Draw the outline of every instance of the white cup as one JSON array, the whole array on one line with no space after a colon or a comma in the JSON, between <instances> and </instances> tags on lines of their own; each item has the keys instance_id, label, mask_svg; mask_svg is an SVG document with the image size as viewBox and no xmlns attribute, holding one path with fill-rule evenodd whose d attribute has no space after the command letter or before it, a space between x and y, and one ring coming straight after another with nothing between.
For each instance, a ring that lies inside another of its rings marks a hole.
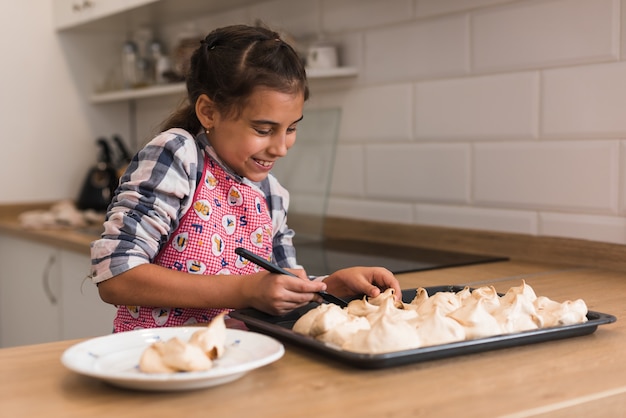
<instances>
[{"instance_id":1,"label":"white cup","mask_svg":"<svg viewBox=\"0 0 626 418\"><path fill-rule=\"evenodd\" d=\"M308 49L307 56L307 67L314 69L321 69L334 68L338 66L338 62L337 49L335 46L325 45L320 45L318 46L312 46Z\"/></svg>"}]
</instances>

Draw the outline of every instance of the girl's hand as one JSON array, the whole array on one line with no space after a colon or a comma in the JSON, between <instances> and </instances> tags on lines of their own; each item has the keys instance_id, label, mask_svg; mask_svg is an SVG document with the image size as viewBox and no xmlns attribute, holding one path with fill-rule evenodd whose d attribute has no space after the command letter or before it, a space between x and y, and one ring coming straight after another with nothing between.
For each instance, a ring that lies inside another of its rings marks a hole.
<instances>
[{"instance_id":1,"label":"girl's hand","mask_svg":"<svg viewBox=\"0 0 626 418\"><path fill-rule=\"evenodd\" d=\"M396 300L400 300L402 292L399 283L393 274L385 268L381 267L352 267L336 271L322 281L328 285L327 292L340 297L359 295L365 295L369 297L376 297L383 291L389 288L394 288Z\"/></svg>"},{"instance_id":2,"label":"girl's hand","mask_svg":"<svg viewBox=\"0 0 626 418\"><path fill-rule=\"evenodd\" d=\"M325 283L318 281L311 281L307 278L304 270L289 270L302 277L295 277L265 272L253 274L246 278L246 285L243 286L242 290L249 306L272 315L284 315L297 308L305 305L313 301L321 302L321 298L315 293L325 290L327 286Z\"/></svg>"}]
</instances>

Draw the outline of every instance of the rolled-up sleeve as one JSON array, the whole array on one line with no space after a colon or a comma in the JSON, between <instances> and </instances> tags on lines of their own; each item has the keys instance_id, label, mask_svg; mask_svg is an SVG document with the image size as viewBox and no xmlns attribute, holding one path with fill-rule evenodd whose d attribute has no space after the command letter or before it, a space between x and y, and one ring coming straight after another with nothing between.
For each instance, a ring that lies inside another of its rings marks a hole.
<instances>
[{"instance_id":1,"label":"rolled-up sleeve","mask_svg":"<svg viewBox=\"0 0 626 418\"><path fill-rule=\"evenodd\" d=\"M177 228L180 214L185 212L190 207L198 176L198 147L193 137L185 131L178 129L172 129L157 136L135 156L121 179L120 184L108 209L102 236L91 244L92 279L95 284L120 274L139 265L152 262L162 246L167 242L171 232Z\"/></svg>"},{"instance_id":2,"label":"rolled-up sleeve","mask_svg":"<svg viewBox=\"0 0 626 418\"><path fill-rule=\"evenodd\" d=\"M280 184L276 178L270 175L265 183L265 188L270 190L264 190L266 194L271 213L273 230L273 261L277 264L282 267L298 269L303 268L297 262L296 255L296 251L293 245L293 239L296 233L287 225L287 214L289 206L289 192Z\"/></svg>"}]
</instances>

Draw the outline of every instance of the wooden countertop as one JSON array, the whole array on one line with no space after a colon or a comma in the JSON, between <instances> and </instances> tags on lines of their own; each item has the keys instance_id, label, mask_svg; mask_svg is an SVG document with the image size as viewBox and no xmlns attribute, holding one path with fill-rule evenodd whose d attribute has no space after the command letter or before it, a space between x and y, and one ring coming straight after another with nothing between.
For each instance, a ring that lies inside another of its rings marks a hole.
<instances>
[{"instance_id":1,"label":"wooden countertop","mask_svg":"<svg viewBox=\"0 0 626 418\"><path fill-rule=\"evenodd\" d=\"M90 254L90 243L99 237L100 225L89 226L84 228L69 228L65 227L43 228L26 228L22 226L18 219L20 213L31 210L46 210L53 204L49 203L41 203L39 204L30 204L0 205L0 233L10 234L13 236L72 251L88 255Z\"/></svg>"},{"instance_id":2,"label":"wooden countertop","mask_svg":"<svg viewBox=\"0 0 626 418\"><path fill-rule=\"evenodd\" d=\"M238 380L216 387L184 392L154 393L119 389L65 369L59 361L63 351L78 341L63 341L37 345L0 349L0 402L3 416L17 417L168 416L200 417L211 416L297 417L306 416L342 417L349 416L446 416L480 417L503 416L515 417L538 416L623 416L626 405L626 322L622 321L625 311L626 280L623 273L563 265L508 261L398 275L403 288L448 284L494 285L500 293L526 280L538 293L559 301L583 297L590 310L613 314L619 319L616 323L601 326L591 335L377 370L361 370L332 361L287 343L284 357L272 364L250 372Z\"/></svg>"},{"instance_id":3,"label":"wooden countertop","mask_svg":"<svg viewBox=\"0 0 626 418\"><path fill-rule=\"evenodd\" d=\"M341 218L327 217L321 226L319 219L290 213L289 224L299 234L319 234L321 230L326 238L337 240L345 239L445 251L502 257L533 262L559 263L563 265L580 266L626 272L626 245L586 240L475 230L430 226L387 223ZM33 210L48 210L54 202L22 204L0 204L0 232L22 238L89 255L91 242L98 238L102 229L100 224L82 228L63 228L29 229L22 226L18 219L19 214Z\"/></svg>"}]
</instances>

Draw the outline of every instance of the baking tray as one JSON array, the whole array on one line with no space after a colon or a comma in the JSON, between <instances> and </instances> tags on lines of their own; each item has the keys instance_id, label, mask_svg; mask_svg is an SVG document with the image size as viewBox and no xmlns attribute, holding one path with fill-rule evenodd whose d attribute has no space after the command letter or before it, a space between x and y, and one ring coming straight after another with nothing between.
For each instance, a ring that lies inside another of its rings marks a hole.
<instances>
[{"instance_id":1,"label":"baking tray","mask_svg":"<svg viewBox=\"0 0 626 418\"><path fill-rule=\"evenodd\" d=\"M304 313L318 306L318 303L311 303L282 316L272 316L254 309L244 309L232 311L230 317L243 321L250 330L270 335L284 341L294 343L324 356L355 367L370 369L382 368L439 359L461 355L555 340L591 334L601 325L616 322L616 316L589 310L587 315L588 321L584 323L564 326L547 328L462 341L407 350L376 354L357 353L340 349L334 346L307 336L296 333L291 330L292 326ZM429 295L439 292L457 292L463 289L463 286L446 285L442 286L425 287ZM408 303L415 297L416 289L403 289L402 300Z\"/></svg>"}]
</instances>

